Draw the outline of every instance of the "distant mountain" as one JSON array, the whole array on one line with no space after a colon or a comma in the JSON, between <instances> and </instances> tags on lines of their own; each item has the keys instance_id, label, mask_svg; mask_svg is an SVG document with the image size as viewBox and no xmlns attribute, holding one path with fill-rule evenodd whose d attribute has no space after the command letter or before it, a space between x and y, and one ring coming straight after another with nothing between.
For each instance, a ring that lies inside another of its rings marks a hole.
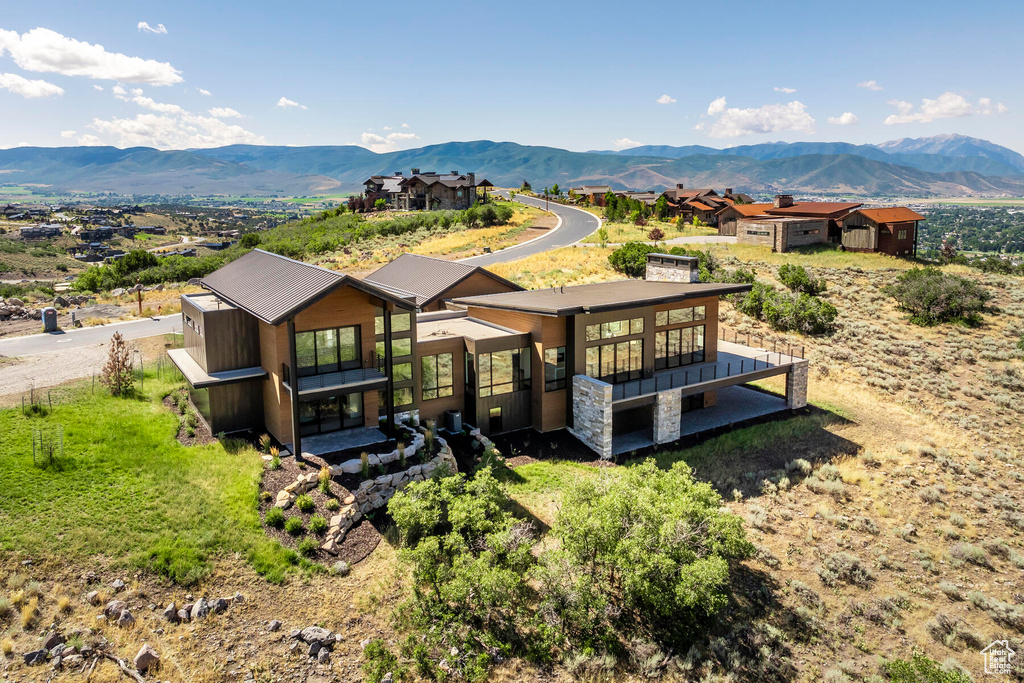
<instances>
[{"instance_id":1,"label":"distant mountain","mask_svg":"<svg viewBox=\"0 0 1024 683\"><path fill-rule=\"evenodd\" d=\"M111 147L29 148L0 149L0 184L43 184L51 191L82 191L127 194L259 195L302 196L360 190L366 177L402 170L471 171L499 186L517 186L526 178L537 188L557 183L564 188L581 184L607 184L617 189L662 189L682 183L690 187L730 187L751 193L782 192L876 195L885 194L930 195L999 194L1024 195L1024 177L990 175L978 169L990 163L1009 167L1008 160L977 155L960 158L953 170L947 170L944 155L926 151L888 152L872 146L841 143L773 143L718 150L696 146L689 148L650 148L650 154L628 153L573 152L553 147L527 146L509 142L475 141L447 143L382 154L353 146L296 147L236 145L219 148L163 151L147 148L116 149ZM920 159L916 165L893 162L911 158ZM673 156L672 150L690 151Z\"/></svg>"},{"instance_id":2,"label":"distant mountain","mask_svg":"<svg viewBox=\"0 0 1024 683\"><path fill-rule=\"evenodd\" d=\"M738 146L722 149L699 146L683 146L679 147L646 145L619 151L597 151L593 153L629 156L655 156L669 158L680 158L693 155L728 156L745 156L760 160L787 158L808 155L852 154L866 158L937 173L966 171L989 175L1018 175L1024 172L1024 156L1009 149L984 140L956 135L942 135L929 138L904 139L873 145L858 145L841 142L777 142Z\"/></svg>"}]
</instances>

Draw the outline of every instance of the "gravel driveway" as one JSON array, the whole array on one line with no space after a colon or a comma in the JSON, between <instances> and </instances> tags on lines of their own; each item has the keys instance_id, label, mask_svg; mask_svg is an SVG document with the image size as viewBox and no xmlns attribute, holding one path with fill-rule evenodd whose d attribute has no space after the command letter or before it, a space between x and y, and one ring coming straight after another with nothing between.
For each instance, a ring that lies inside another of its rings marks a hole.
<instances>
[{"instance_id":1,"label":"gravel driveway","mask_svg":"<svg viewBox=\"0 0 1024 683\"><path fill-rule=\"evenodd\" d=\"M32 388L45 388L83 377L87 377L99 372L107 356L107 345L102 343L93 345L14 358L3 358L0 362L0 395L20 394Z\"/></svg>"}]
</instances>

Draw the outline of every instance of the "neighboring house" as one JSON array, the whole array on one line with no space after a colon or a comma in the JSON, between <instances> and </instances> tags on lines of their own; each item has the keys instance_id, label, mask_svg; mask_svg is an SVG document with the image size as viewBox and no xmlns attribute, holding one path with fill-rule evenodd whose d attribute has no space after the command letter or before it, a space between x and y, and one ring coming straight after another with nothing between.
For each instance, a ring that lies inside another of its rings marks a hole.
<instances>
[{"instance_id":1,"label":"neighboring house","mask_svg":"<svg viewBox=\"0 0 1024 683\"><path fill-rule=\"evenodd\" d=\"M43 224L39 225L20 228L20 234L22 238L27 240L44 239L60 236L63 231L63 226L59 224Z\"/></svg>"},{"instance_id":2,"label":"neighboring house","mask_svg":"<svg viewBox=\"0 0 1024 683\"><path fill-rule=\"evenodd\" d=\"M737 224L740 219L751 218L764 215L765 210L774 206L769 203L737 203L728 205L720 209L716 214L718 230L720 235L733 236L737 235Z\"/></svg>"},{"instance_id":3,"label":"neighboring house","mask_svg":"<svg viewBox=\"0 0 1024 683\"><path fill-rule=\"evenodd\" d=\"M78 235L83 241L93 242L107 240L111 239L114 235L114 228L107 226L90 229L84 229L79 231Z\"/></svg>"},{"instance_id":4,"label":"neighboring house","mask_svg":"<svg viewBox=\"0 0 1024 683\"><path fill-rule=\"evenodd\" d=\"M139 233L154 235L167 235L167 227L149 226L135 226L135 231Z\"/></svg>"},{"instance_id":5,"label":"neighboring house","mask_svg":"<svg viewBox=\"0 0 1024 683\"><path fill-rule=\"evenodd\" d=\"M918 225L925 217L906 207L890 207L886 208L855 210L843 218L841 229L841 242L844 249L852 251L880 252L896 256L916 256Z\"/></svg>"},{"instance_id":6,"label":"neighboring house","mask_svg":"<svg viewBox=\"0 0 1024 683\"><path fill-rule=\"evenodd\" d=\"M735 230L737 242L770 247L773 251L783 253L794 247L826 242L828 231L828 220L823 218L762 215L737 219Z\"/></svg>"},{"instance_id":7,"label":"neighboring house","mask_svg":"<svg viewBox=\"0 0 1024 683\"><path fill-rule=\"evenodd\" d=\"M413 169L411 177L403 177L399 183L399 190L395 197L395 208L406 211L413 210L464 210L476 203L478 196L477 188L483 188L486 200L486 188L494 186L485 179L478 182L474 173L461 174L456 171L446 174L431 172L420 173L418 169Z\"/></svg>"},{"instance_id":8,"label":"neighboring house","mask_svg":"<svg viewBox=\"0 0 1024 683\"><path fill-rule=\"evenodd\" d=\"M728 188L721 194L710 188L696 188L686 189L682 183L678 183L675 188L669 189L661 194L666 198L670 217L683 218L684 222L691 222L695 218L709 225L717 225L718 215L724 208L737 204L749 204L753 201L748 195L741 193L735 193L732 188Z\"/></svg>"},{"instance_id":9,"label":"neighboring house","mask_svg":"<svg viewBox=\"0 0 1024 683\"><path fill-rule=\"evenodd\" d=\"M862 205L858 203L838 202L794 202L792 195L776 195L775 199L771 208L765 210L765 214L769 215L791 217L816 218L826 220L828 225L826 240L832 242L839 242L841 238L841 225L845 216Z\"/></svg>"},{"instance_id":10,"label":"neighboring house","mask_svg":"<svg viewBox=\"0 0 1024 683\"><path fill-rule=\"evenodd\" d=\"M614 193L618 196L638 201L650 206L654 206L656 203L660 195L652 191L627 191Z\"/></svg>"},{"instance_id":11,"label":"neighboring house","mask_svg":"<svg viewBox=\"0 0 1024 683\"><path fill-rule=\"evenodd\" d=\"M719 390L775 375L786 375L786 402L774 399L781 408L806 405L806 360L718 341L718 296L750 290L750 285L695 282L696 258L651 254L648 278L532 291L513 291L499 278L479 281L494 290L456 298L448 311L416 312L428 291L453 292L460 284L450 275L414 294L375 284L372 278L394 282L387 273L361 280L255 249L202 279L206 293L182 295L185 347L168 352L189 383L193 403L213 431L264 430L295 453L314 435L352 428L394 424L397 412L422 420L444 421L448 411L457 410L486 435L530 427L542 433L567 428L603 458L640 446L677 440L687 423L686 411L716 404L728 414L731 407L716 400Z\"/></svg>"},{"instance_id":12,"label":"neighboring house","mask_svg":"<svg viewBox=\"0 0 1024 683\"><path fill-rule=\"evenodd\" d=\"M372 201L383 198L388 206L395 206L398 194L401 192L401 183L404 178L403 173L396 171L394 175L389 176L381 175L375 175L364 182L364 194Z\"/></svg>"},{"instance_id":13,"label":"neighboring house","mask_svg":"<svg viewBox=\"0 0 1024 683\"><path fill-rule=\"evenodd\" d=\"M584 186L573 188L569 191L573 194L580 200L585 200L593 204L599 202L598 197L604 197L607 193L612 192L612 187L605 185L584 185Z\"/></svg>"},{"instance_id":14,"label":"neighboring house","mask_svg":"<svg viewBox=\"0 0 1024 683\"><path fill-rule=\"evenodd\" d=\"M424 312L446 310L445 302L457 297L512 291L522 291L522 287L479 266L407 253L400 256L363 279L368 282L404 295L412 294L418 310Z\"/></svg>"}]
</instances>

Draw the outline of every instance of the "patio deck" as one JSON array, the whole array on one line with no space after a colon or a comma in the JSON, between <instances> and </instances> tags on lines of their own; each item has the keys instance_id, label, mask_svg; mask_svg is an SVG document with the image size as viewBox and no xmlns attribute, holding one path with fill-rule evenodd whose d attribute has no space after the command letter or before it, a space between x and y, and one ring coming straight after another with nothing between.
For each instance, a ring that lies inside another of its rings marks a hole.
<instances>
[{"instance_id":1,"label":"patio deck","mask_svg":"<svg viewBox=\"0 0 1024 683\"><path fill-rule=\"evenodd\" d=\"M386 441L387 437L378 428L358 427L322 434L301 437L303 455L323 456L339 451L363 447ZM285 445L289 452L293 451L290 443Z\"/></svg>"}]
</instances>

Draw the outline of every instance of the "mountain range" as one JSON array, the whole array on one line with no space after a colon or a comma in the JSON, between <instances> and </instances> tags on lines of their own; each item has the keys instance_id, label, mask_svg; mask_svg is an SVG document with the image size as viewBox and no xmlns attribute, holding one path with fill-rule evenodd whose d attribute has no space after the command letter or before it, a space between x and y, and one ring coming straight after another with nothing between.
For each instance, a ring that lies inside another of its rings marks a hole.
<instances>
[{"instance_id":1,"label":"mountain range","mask_svg":"<svg viewBox=\"0 0 1024 683\"><path fill-rule=\"evenodd\" d=\"M864 145L836 142L765 143L728 148L647 146L618 151L573 152L557 148L488 141L454 142L380 154L357 146L309 146L305 147L234 145L217 148L163 151L144 147L121 149L110 147L22 147L0 150L0 184L45 186L48 192L108 192L117 194L307 196L360 190L366 177L402 170L471 171L499 186L518 186L525 178L536 188L556 183L565 188L580 184L606 184L618 189L663 189L681 182L690 187L728 187L752 193L788 192L873 195L1024 195L1024 155L982 139L948 135Z\"/></svg>"}]
</instances>

